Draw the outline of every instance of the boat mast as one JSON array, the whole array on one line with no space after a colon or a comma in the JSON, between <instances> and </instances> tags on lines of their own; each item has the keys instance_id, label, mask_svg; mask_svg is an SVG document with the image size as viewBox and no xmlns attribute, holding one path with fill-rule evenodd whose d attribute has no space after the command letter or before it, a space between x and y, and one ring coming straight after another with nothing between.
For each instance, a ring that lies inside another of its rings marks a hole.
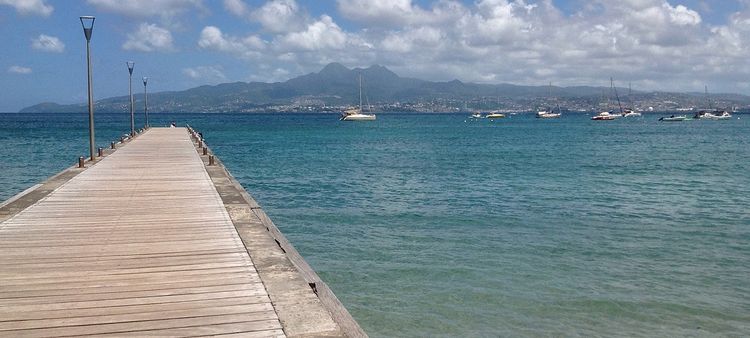
<instances>
[{"instance_id":1,"label":"boat mast","mask_svg":"<svg viewBox=\"0 0 750 338\"><path fill-rule=\"evenodd\" d=\"M623 110L622 105L620 101L619 96L615 87L614 88L613 79L612 77L610 78L611 82L611 87L615 93L619 108L621 115L623 112Z\"/></svg>"},{"instance_id":2,"label":"boat mast","mask_svg":"<svg viewBox=\"0 0 750 338\"><path fill-rule=\"evenodd\" d=\"M550 80L548 90L548 99L551 100L552 98L552 83ZM549 106L549 112L552 113L553 113L553 109L551 103Z\"/></svg>"},{"instance_id":3,"label":"boat mast","mask_svg":"<svg viewBox=\"0 0 750 338\"><path fill-rule=\"evenodd\" d=\"M362 76L363 75L359 74L359 106L360 114L363 113L362 106Z\"/></svg>"},{"instance_id":4,"label":"boat mast","mask_svg":"<svg viewBox=\"0 0 750 338\"><path fill-rule=\"evenodd\" d=\"M628 100L630 104L630 110L631 108L634 112L635 111L635 107L634 102L632 98L632 84L633 83L629 82L629 89L628 96Z\"/></svg>"},{"instance_id":5,"label":"boat mast","mask_svg":"<svg viewBox=\"0 0 750 338\"><path fill-rule=\"evenodd\" d=\"M712 107L710 99L707 88L707 85L705 85L705 95L707 102L709 111L710 109L711 111Z\"/></svg>"}]
</instances>

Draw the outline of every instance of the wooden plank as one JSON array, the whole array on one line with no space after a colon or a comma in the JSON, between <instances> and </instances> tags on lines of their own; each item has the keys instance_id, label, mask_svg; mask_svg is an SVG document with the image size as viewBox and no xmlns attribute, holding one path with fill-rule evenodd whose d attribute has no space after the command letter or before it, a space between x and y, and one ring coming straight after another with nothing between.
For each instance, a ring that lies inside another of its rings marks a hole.
<instances>
[{"instance_id":1,"label":"wooden plank","mask_svg":"<svg viewBox=\"0 0 750 338\"><path fill-rule=\"evenodd\" d=\"M50 337L86 335L101 335L109 333L125 334L138 332L141 336L162 335L174 335L167 332L181 332L182 335L200 334L207 332L217 332L210 327L219 324L236 324L246 330L269 330L282 328L275 316L275 313L261 312L259 313L247 313L224 315L158 320L152 320L106 324L102 324L66 327L56 327L35 329L15 330L2 331L2 333L14 337ZM224 329L218 332L225 332Z\"/></svg>"},{"instance_id":2,"label":"wooden plank","mask_svg":"<svg viewBox=\"0 0 750 338\"><path fill-rule=\"evenodd\" d=\"M254 296L250 297L238 297L169 302L149 304L141 304L105 307L53 310L21 311L1 313L0 322L13 321L29 321L45 319L51 319L68 318L137 313L200 308L211 307L217 307L235 305L245 305L249 309L253 309L257 307L266 308L272 308L271 304L267 302L267 298L260 296Z\"/></svg>"},{"instance_id":3,"label":"wooden plank","mask_svg":"<svg viewBox=\"0 0 750 338\"><path fill-rule=\"evenodd\" d=\"M130 284L123 286L98 286L86 288L80 287L68 288L35 289L31 290L27 289L21 290L0 292L0 299L13 298L57 296L91 294L115 294L120 292L141 291L158 290L180 288L189 288L199 286L209 287L227 285L241 285L258 283L249 277L243 276L239 277L230 277L213 280L203 279L195 281L170 282L158 284Z\"/></svg>"},{"instance_id":4,"label":"wooden plank","mask_svg":"<svg viewBox=\"0 0 750 338\"><path fill-rule=\"evenodd\" d=\"M250 295L261 296L265 294L265 290L261 282L253 283L234 284L210 286L197 286L173 288L165 288L149 290L130 290L117 292L73 294L64 295L46 296L42 297L36 296L16 297L0 299L5 306L36 304L59 303L104 301L109 300L134 299L156 297L213 293L236 292L243 291Z\"/></svg>"},{"instance_id":5,"label":"wooden plank","mask_svg":"<svg viewBox=\"0 0 750 338\"><path fill-rule=\"evenodd\" d=\"M111 336L120 337L130 336L133 337L156 336L166 337L183 336L219 336L225 334L238 334L238 336L251 338L256 337L286 337L280 328L266 329L274 326L274 321L266 321L264 322L247 322L241 323L219 324L210 326L167 329L142 331L135 331L101 335L96 335L102 337L107 337Z\"/></svg>"},{"instance_id":6,"label":"wooden plank","mask_svg":"<svg viewBox=\"0 0 750 338\"><path fill-rule=\"evenodd\" d=\"M257 314L266 317L274 312L272 306L266 303L246 305L228 305L216 307L201 307L197 309L166 309L161 311L120 314L98 315L60 318L28 321L0 322L0 336L4 331L19 330L88 325L107 324L129 322L147 321L173 319L242 314L244 313Z\"/></svg>"}]
</instances>

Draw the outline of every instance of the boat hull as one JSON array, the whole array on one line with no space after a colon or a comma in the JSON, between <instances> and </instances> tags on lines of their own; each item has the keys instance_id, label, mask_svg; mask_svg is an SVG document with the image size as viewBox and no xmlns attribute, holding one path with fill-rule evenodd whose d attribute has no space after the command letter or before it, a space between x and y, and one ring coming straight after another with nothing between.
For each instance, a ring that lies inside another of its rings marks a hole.
<instances>
[{"instance_id":1,"label":"boat hull","mask_svg":"<svg viewBox=\"0 0 750 338\"><path fill-rule=\"evenodd\" d=\"M682 116L677 116L679 117L664 117L659 119L660 121L667 122L681 122L686 120L686 117Z\"/></svg>"},{"instance_id":2,"label":"boat hull","mask_svg":"<svg viewBox=\"0 0 750 338\"><path fill-rule=\"evenodd\" d=\"M347 115L341 118L342 121L372 121L376 120L376 115L362 114L356 114L352 115Z\"/></svg>"}]
</instances>

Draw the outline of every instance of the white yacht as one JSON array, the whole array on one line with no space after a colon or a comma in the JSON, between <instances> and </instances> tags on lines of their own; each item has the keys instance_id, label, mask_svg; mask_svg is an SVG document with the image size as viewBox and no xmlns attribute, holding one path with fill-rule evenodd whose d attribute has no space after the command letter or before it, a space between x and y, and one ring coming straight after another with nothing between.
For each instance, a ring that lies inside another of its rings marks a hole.
<instances>
[{"instance_id":1,"label":"white yacht","mask_svg":"<svg viewBox=\"0 0 750 338\"><path fill-rule=\"evenodd\" d=\"M351 108L344 111L340 119L342 121L372 121L376 120L376 114L364 114L362 110L362 77L360 74L359 79L359 106L356 108Z\"/></svg>"},{"instance_id":2,"label":"white yacht","mask_svg":"<svg viewBox=\"0 0 750 338\"><path fill-rule=\"evenodd\" d=\"M642 116L642 113L639 112L632 109L627 108L623 110L622 116L625 117L638 117Z\"/></svg>"},{"instance_id":3,"label":"white yacht","mask_svg":"<svg viewBox=\"0 0 750 338\"><path fill-rule=\"evenodd\" d=\"M546 118L544 119L553 118L560 118L562 114L558 103L557 107L557 111L550 107L549 108L538 111L536 115L536 118ZM549 88L549 94L550 100L552 97L552 84L550 81Z\"/></svg>"},{"instance_id":4,"label":"white yacht","mask_svg":"<svg viewBox=\"0 0 750 338\"><path fill-rule=\"evenodd\" d=\"M591 120L602 121L606 121L613 120L615 119L615 115L605 111L606 112L600 112L599 114L592 117Z\"/></svg>"},{"instance_id":5,"label":"white yacht","mask_svg":"<svg viewBox=\"0 0 750 338\"><path fill-rule=\"evenodd\" d=\"M707 86L705 86L705 91L706 99L709 109L701 110L696 113L693 118L703 120L722 120L731 119L732 115L727 111L716 109L711 109L712 103L710 99L708 91Z\"/></svg>"},{"instance_id":6,"label":"white yacht","mask_svg":"<svg viewBox=\"0 0 750 338\"><path fill-rule=\"evenodd\" d=\"M640 117L642 116L641 112L638 112L635 108L635 106L632 99L632 88L630 83L629 82L628 102L629 100L630 108L625 108L622 113L622 117Z\"/></svg>"},{"instance_id":7,"label":"white yacht","mask_svg":"<svg viewBox=\"0 0 750 338\"><path fill-rule=\"evenodd\" d=\"M715 110L717 111L701 111L697 112L694 116L694 119L709 120L722 120L731 119L732 115L729 112L725 111L721 111Z\"/></svg>"},{"instance_id":8,"label":"white yacht","mask_svg":"<svg viewBox=\"0 0 750 338\"><path fill-rule=\"evenodd\" d=\"M537 111L536 118L559 118L561 117L561 113L557 112L557 113L553 111L555 110L550 109L548 110Z\"/></svg>"}]
</instances>

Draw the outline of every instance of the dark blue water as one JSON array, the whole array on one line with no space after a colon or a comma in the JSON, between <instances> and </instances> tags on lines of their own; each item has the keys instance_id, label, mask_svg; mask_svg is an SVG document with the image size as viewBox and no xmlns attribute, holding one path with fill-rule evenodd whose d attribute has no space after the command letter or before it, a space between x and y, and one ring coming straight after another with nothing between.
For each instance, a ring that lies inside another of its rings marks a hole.
<instances>
[{"instance_id":1,"label":"dark blue water","mask_svg":"<svg viewBox=\"0 0 750 338\"><path fill-rule=\"evenodd\" d=\"M526 335L713 336L750 336L750 115L725 121L656 122L660 114L608 122L590 121L588 116L571 114L557 120L538 120L529 115L516 115L503 120L468 121L464 115L380 114L374 123L343 123L334 115L153 114L151 124L188 123L203 132L207 142L332 289L371 336L511 336ZM88 150L85 115L34 115L0 114L0 143L7 153L0 166L0 198L5 199L73 163ZM102 147L130 128L126 114L98 116L97 133Z\"/></svg>"}]
</instances>

